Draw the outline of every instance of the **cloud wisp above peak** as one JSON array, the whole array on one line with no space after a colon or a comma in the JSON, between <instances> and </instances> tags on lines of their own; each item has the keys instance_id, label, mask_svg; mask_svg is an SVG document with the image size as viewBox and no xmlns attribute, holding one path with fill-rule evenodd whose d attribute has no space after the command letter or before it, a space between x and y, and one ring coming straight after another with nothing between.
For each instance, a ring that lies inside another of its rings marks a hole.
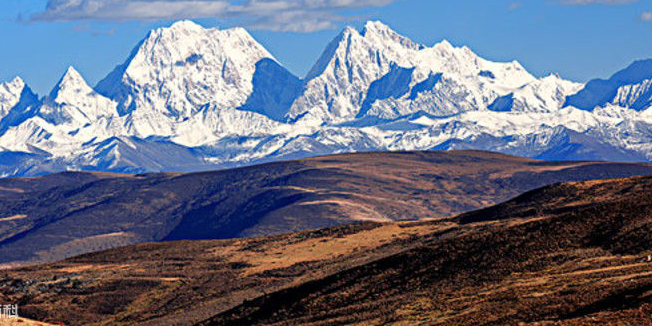
<instances>
[{"instance_id":1,"label":"cloud wisp above peak","mask_svg":"<svg viewBox=\"0 0 652 326\"><path fill-rule=\"evenodd\" d=\"M43 11L34 14L30 17L30 21L89 21L93 20L116 21L151 20L168 20L214 18L226 20L236 20L242 25L252 28L279 31L310 32L325 29L336 28L338 22L353 20L348 14L352 10L386 6L399 0L48 0L46 7Z\"/></svg>"}]
</instances>

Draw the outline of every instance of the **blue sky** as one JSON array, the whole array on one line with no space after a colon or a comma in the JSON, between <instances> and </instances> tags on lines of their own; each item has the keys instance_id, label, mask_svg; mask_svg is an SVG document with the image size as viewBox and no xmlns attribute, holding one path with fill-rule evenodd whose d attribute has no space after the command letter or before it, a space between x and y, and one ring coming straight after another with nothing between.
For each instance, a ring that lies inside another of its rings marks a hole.
<instances>
[{"instance_id":1,"label":"blue sky","mask_svg":"<svg viewBox=\"0 0 652 326\"><path fill-rule=\"evenodd\" d=\"M0 5L0 82L20 75L41 95L48 93L68 66L73 64L92 86L125 59L133 47L150 29L168 25L176 19L191 18L205 26L229 27L243 25L285 65L297 75L303 76L317 59L327 44L347 25L361 26L366 19L381 20L399 32L423 44L431 45L445 39L456 45L466 45L485 58L498 61L518 60L535 75L541 76L554 72L576 81L585 81L597 77L606 77L637 59L652 58L652 0L542 0L536 1L488 0L205 0L1 0Z\"/></svg>"}]
</instances>

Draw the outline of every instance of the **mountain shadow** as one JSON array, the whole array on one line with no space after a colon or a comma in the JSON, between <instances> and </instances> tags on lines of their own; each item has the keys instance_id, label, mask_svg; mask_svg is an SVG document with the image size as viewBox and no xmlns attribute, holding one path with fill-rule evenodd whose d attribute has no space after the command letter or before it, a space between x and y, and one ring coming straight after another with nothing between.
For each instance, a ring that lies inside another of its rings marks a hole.
<instances>
[{"instance_id":1,"label":"mountain shadow","mask_svg":"<svg viewBox=\"0 0 652 326\"><path fill-rule=\"evenodd\" d=\"M303 88L303 83L301 79L295 76L274 60L266 58L256 63L256 69L253 78L253 91L243 106L238 109L259 113L277 121L284 122L287 113L295 100L299 95Z\"/></svg>"}]
</instances>

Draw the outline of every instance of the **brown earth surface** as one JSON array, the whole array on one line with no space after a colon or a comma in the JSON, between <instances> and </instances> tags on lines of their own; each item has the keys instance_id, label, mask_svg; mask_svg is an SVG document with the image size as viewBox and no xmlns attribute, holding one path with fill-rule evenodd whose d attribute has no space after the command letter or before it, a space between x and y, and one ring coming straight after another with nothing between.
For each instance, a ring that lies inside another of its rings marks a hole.
<instances>
[{"instance_id":1,"label":"brown earth surface","mask_svg":"<svg viewBox=\"0 0 652 326\"><path fill-rule=\"evenodd\" d=\"M502 204L455 217L410 222L364 223L284 235L235 240L183 241L134 245L80 256L60 262L0 272L0 302L19 303L23 316L34 320L69 325L465 325L652 325L652 264L642 261L652 250L652 177L631 178L558 184L531 191Z\"/></svg>"},{"instance_id":2,"label":"brown earth surface","mask_svg":"<svg viewBox=\"0 0 652 326\"><path fill-rule=\"evenodd\" d=\"M0 326L57 326L56 324L52 324L40 322L23 318L8 318L4 319L0 319Z\"/></svg>"},{"instance_id":3,"label":"brown earth surface","mask_svg":"<svg viewBox=\"0 0 652 326\"><path fill-rule=\"evenodd\" d=\"M386 222L446 217L492 205L504 201L528 190L558 182L623 177L652 174L652 164L589 162L545 162L480 151L408 152L350 154L274 163L230 170L189 174L175 173L136 175L70 172L35 178L0 179L0 269L59 260L85 253L139 243L163 241L222 239L270 235L322 228L362 221Z\"/></svg>"}]
</instances>

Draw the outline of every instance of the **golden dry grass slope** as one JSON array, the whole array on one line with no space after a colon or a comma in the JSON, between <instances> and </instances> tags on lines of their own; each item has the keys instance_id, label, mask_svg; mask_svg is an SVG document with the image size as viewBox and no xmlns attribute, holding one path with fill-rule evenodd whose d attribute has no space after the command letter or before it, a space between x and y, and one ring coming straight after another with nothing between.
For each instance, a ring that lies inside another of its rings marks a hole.
<instances>
[{"instance_id":1,"label":"golden dry grass slope","mask_svg":"<svg viewBox=\"0 0 652 326\"><path fill-rule=\"evenodd\" d=\"M176 173L137 175L124 175L101 173L66 173L34 178L0 179L0 267L10 267L62 259L85 253L138 243L177 240L222 239L270 235L328 227L362 221L388 222L445 217L492 205L537 187L558 182L652 174L652 165L596 162L545 162L485 152L462 151L458 152L407 152L350 154L274 163L231 170L188 174Z\"/></svg>"},{"instance_id":2,"label":"golden dry grass slope","mask_svg":"<svg viewBox=\"0 0 652 326\"><path fill-rule=\"evenodd\" d=\"M0 302L21 302L21 310L25 317L40 321L72 325L486 325L652 325L652 264L640 260L652 252L652 177L631 178L557 184L525 193L505 203L455 217L409 222L369 222L277 236L230 240L188 241L142 244L79 256L60 262L5 271L0 276Z\"/></svg>"}]
</instances>

